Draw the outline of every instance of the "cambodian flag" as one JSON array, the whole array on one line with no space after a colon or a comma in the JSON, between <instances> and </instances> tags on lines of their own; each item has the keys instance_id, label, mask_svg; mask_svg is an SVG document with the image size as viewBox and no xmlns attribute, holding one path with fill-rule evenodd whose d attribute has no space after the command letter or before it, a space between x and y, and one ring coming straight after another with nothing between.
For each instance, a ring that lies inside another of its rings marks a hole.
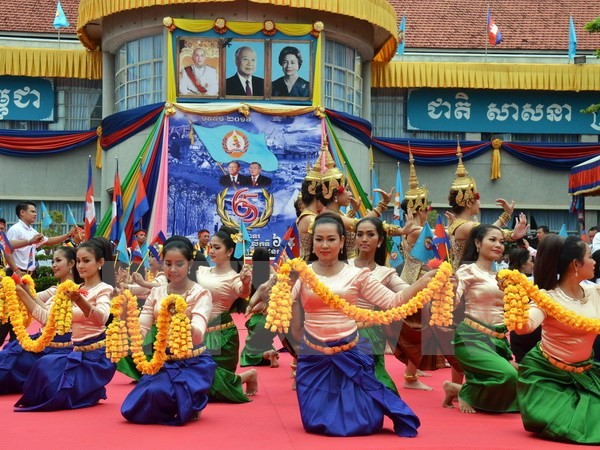
<instances>
[{"instance_id":1,"label":"cambodian flag","mask_svg":"<svg viewBox=\"0 0 600 450\"><path fill-rule=\"evenodd\" d=\"M161 231L159 231L152 241L151 244L153 246L157 244L162 245L167 239L163 232Z\"/></svg>"},{"instance_id":2,"label":"cambodian flag","mask_svg":"<svg viewBox=\"0 0 600 450\"><path fill-rule=\"evenodd\" d=\"M85 219L84 223L85 239L87 240L94 236L96 229L96 217L94 199L94 194L92 178L92 167L91 158L90 156L88 167L88 180L86 196L85 203Z\"/></svg>"},{"instance_id":3,"label":"cambodian flag","mask_svg":"<svg viewBox=\"0 0 600 450\"><path fill-rule=\"evenodd\" d=\"M111 223L110 240L114 242L118 241L121 235L121 227L120 223L123 212L122 195L120 179L118 169L118 161L114 179L113 190L112 210L111 215Z\"/></svg>"},{"instance_id":4,"label":"cambodian flag","mask_svg":"<svg viewBox=\"0 0 600 450\"><path fill-rule=\"evenodd\" d=\"M490 44L495 46L501 43L503 38L502 34L491 16L491 13L488 7L487 25L488 35L488 39Z\"/></svg>"},{"instance_id":5,"label":"cambodian flag","mask_svg":"<svg viewBox=\"0 0 600 450\"><path fill-rule=\"evenodd\" d=\"M437 221L434 229L434 233L433 244L436 246L439 259L444 260L448 257L449 250L450 246L450 241L446 231L442 222L441 215L438 214Z\"/></svg>"},{"instance_id":6,"label":"cambodian flag","mask_svg":"<svg viewBox=\"0 0 600 450\"><path fill-rule=\"evenodd\" d=\"M282 239L278 253L274 260L274 264L277 264L281 259L284 253L290 258L296 258L300 256L299 239L298 231L296 225L293 225L288 227L288 228Z\"/></svg>"},{"instance_id":7,"label":"cambodian flag","mask_svg":"<svg viewBox=\"0 0 600 450\"><path fill-rule=\"evenodd\" d=\"M141 222L143 217L150 209L144 185L143 177L140 166L138 173L138 178L136 194L133 215L133 219L134 229L142 228L144 226Z\"/></svg>"},{"instance_id":8,"label":"cambodian flag","mask_svg":"<svg viewBox=\"0 0 600 450\"><path fill-rule=\"evenodd\" d=\"M9 255L13 253L13 248L11 244L4 231L0 231L0 247L3 252L7 255Z\"/></svg>"}]
</instances>

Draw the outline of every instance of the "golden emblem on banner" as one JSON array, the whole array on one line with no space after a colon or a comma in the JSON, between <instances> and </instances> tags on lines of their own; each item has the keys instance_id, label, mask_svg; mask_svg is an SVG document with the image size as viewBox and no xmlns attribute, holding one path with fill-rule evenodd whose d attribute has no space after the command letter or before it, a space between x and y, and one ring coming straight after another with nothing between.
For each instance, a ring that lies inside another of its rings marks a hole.
<instances>
[{"instance_id":1,"label":"golden emblem on banner","mask_svg":"<svg viewBox=\"0 0 600 450\"><path fill-rule=\"evenodd\" d=\"M225 152L231 157L236 159L240 158L247 152L249 145L249 140L247 136L240 130L233 130L224 135L222 141L222 147Z\"/></svg>"},{"instance_id":2,"label":"golden emblem on banner","mask_svg":"<svg viewBox=\"0 0 600 450\"><path fill-rule=\"evenodd\" d=\"M242 220L252 220L246 226L247 229L260 228L264 227L268 222L273 212L274 198L265 188L261 188L260 190L265 200L265 208L261 213L256 206L247 200L248 198L257 197L259 194L252 194L246 195L249 189L240 187L232 197L231 204L231 210ZM225 207L225 200L229 190L228 187L217 194L216 200L217 208L217 212L224 225L235 227L239 227L239 223L231 217Z\"/></svg>"}]
</instances>

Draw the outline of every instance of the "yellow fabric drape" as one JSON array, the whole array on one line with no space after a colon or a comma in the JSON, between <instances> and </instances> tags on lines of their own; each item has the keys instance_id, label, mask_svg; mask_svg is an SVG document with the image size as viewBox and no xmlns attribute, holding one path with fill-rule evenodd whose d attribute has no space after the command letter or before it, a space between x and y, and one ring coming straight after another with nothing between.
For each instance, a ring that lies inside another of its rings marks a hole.
<instances>
[{"instance_id":1,"label":"yellow fabric drape","mask_svg":"<svg viewBox=\"0 0 600 450\"><path fill-rule=\"evenodd\" d=\"M494 148L492 154L491 175L490 179L495 180L501 178L501 159L500 150L496 148Z\"/></svg>"},{"instance_id":2,"label":"yellow fabric drape","mask_svg":"<svg viewBox=\"0 0 600 450\"><path fill-rule=\"evenodd\" d=\"M167 63L168 67L167 74L167 99L171 102L175 102L177 96L176 85L177 81L175 77L175 62L173 52L173 37L171 32L169 32L167 42ZM208 20L176 19L172 18L172 26L187 32L200 33L208 31L214 27L214 20ZM321 104L321 77L322 71L320 62L321 60L321 38L320 34L317 43L315 72L314 76L313 99L313 105L317 106ZM228 29L240 35L252 35L259 32L263 29L264 24L260 22L227 22L226 25ZM276 24L277 30L284 34L291 36L301 36L309 34L313 28L313 24Z\"/></svg>"},{"instance_id":3,"label":"yellow fabric drape","mask_svg":"<svg viewBox=\"0 0 600 450\"><path fill-rule=\"evenodd\" d=\"M145 8L157 6L166 6L195 3L207 3L230 2L235 0L135 0L80 0L78 10L77 33L83 45L92 50L96 49L100 44L100 40L94 40L89 37L86 32L85 27L89 22L97 21L110 15L129 10L140 8Z\"/></svg>"},{"instance_id":4,"label":"yellow fabric drape","mask_svg":"<svg viewBox=\"0 0 600 450\"><path fill-rule=\"evenodd\" d=\"M376 61L390 61L393 57L397 48L398 28L396 12L391 4L386 0L362 0L358 1L322 0L249 0L250 2L259 4L308 9L347 16L366 21L388 32L391 37L385 38L385 43L378 51L375 57ZM85 27L89 22L96 21L113 14L133 9L157 6L197 3L206 3L229 2L234 0L104 0L80 0L78 14L77 33L82 43L88 48L92 50L99 46L100 42L92 39L87 35ZM285 31L283 25L277 25L277 28L286 34L294 35Z\"/></svg>"},{"instance_id":5,"label":"yellow fabric drape","mask_svg":"<svg viewBox=\"0 0 600 450\"><path fill-rule=\"evenodd\" d=\"M482 63L440 62L391 62L387 64L372 62L372 79L371 86L375 88L413 88L420 87L443 88L504 89L521 90L591 91L600 90L600 65L535 64Z\"/></svg>"},{"instance_id":6,"label":"yellow fabric drape","mask_svg":"<svg viewBox=\"0 0 600 450\"><path fill-rule=\"evenodd\" d=\"M40 48L10 47L0 47L0 75L71 78L90 79L100 80L102 76L102 57L101 52L90 52L83 50L71 50Z\"/></svg>"},{"instance_id":7,"label":"yellow fabric drape","mask_svg":"<svg viewBox=\"0 0 600 450\"><path fill-rule=\"evenodd\" d=\"M388 61L392 59L396 51L398 36L398 30L397 15L392 5L386 0L358 0L352 1L348 0L344 1L324 0L248 0L253 3L268 4L296 8L303 8L326 12L353 17L357 19L364 20L387 31L390 35L386 42L375 56L375 60L382 61ZM391 43L388 39L392 39Z\"/></svg>"},{"instance_id":8,"label":"yellow fabric drape","mask_svg":"<svg viewBox=\"0 0 600 450\"><path fill-rule=\"evenodd\" d=\"M255 111L262 114L286 116L293 116L305 114L315 111L316 108L309 106L296 106L260 103L261 104L235 103L200 103L196 104L186 103L174 103L173 106L180 111L187 113L207 115L222 115L237 111L244 105L248 107L250 111Z\"/></svg>"}]
</instances>

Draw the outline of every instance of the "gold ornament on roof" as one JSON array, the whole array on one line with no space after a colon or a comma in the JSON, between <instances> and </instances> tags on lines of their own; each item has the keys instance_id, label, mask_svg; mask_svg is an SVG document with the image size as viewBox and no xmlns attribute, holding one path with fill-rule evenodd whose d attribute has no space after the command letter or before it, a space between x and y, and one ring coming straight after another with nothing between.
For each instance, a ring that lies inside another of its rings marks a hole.
<instances>
[{"instance_id":1,"label":"gold ornament on roof","mask_svg":"<svg viewBox=\"0 0 600 450\"><path fill-rule=\"evenodd\" d=\"M458 164L456 172L456 177L451 187L451 192L456 192L456 204L462 207L466 206L468 200L475 200L479 198L474 178L468 176L468 172L462 161L462 151L459 143L457 140L457 148Z\"/></svg>"},{"instance_id":2,"label":"gold ornament on roof","mask_svg":"<svg viewBox=\"0 0 600 450\"><path fill-rule=\"evenodd\" d=\"M413 156L409 146L409 189L407 190L404 198L407 200L407 208L414 212L426 210L428 203L428 191L425 186L420 187L415 168Z\"/></svg>"}]
</instances>

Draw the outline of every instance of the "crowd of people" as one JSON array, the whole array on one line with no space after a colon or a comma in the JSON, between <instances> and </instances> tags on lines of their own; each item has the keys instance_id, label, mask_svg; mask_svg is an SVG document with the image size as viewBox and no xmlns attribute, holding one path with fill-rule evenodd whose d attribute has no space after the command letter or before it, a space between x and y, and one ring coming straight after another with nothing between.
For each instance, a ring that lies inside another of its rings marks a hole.
<instances>
[{"instance_id":1,"label":"crowd of people","mask_svg":"<svg viewBox=\"0 0 600 450\"><path fill-rule=\"evenodd\" d=\"M403 228L381 219L393 192L379 191L384 200L361 218L355 217L360 207L323 143L321 163L310 169L302 184L297 219L302 267L289 271L284 260L273 266L267 250L255 248L251 263L234 256L238 230L225 225L213 234L201 228L196 244L184 236L170 236L144 263L123 267L115 260L112 243L101 236L82 241L77 226L64 235L47 238L32 228L38 217L34 202L23 202L16 206L17 223L5 233L13 252L8 252L2 286L6 314L2 342L12 327L11 339L0 352L0 394L20 393L14 411L51 411L89 407L106 398L106 387L117 369L132 378L134 385L121 406L122 417L134 423L180 425L197 419L210 402L245 403L260 391L256 366L279 367L278 339L293 357L292 372L303 427L307 432L331 436L363 436L382 430L385 416L390 418L397 436L417 436L420 420L401 397L401 391L384 367L386 349L406 365L403 389L432 390L422 379L429 371L452 367L452 379L444 382L442 406L466 413L521 413L524 428L552 440L591 444L600 442L596 419L600 409L600 368L593 351L600 328L600 249L594 251L597 228L590 229L591 246L580 236L563 237L539 226L536 246L526 241L527 221L523 213L513 218L515 203L500 199L495 201L503 210L495 224L477 223L481 198L473 178L469 177L460 154L456 176L449 190L448 234L454 323L441 325L434 320L435 283L443 269L418 258L414 251L431 209L427 189L419 184L411 154L409 188L401 205L408 220ZM76 245L56 247L51 263L58 285L37 293L33 287L36 250L42 246L55 246L69 239ZM130 351L117 358L110 328L121 323L129 331ZM240 298L246 302L248 336L242 346L233 316ZM388 238L402 235L403 267L389 268ZM287 324L273 322L274 304L287 305L292 314ZM31 318L43 325L40 332L30 336L25 331ZM507 291L515 301L532 300L518 311L506 303ZM131 297L139 302L119 309L114 300ZM137 230L136 239L146 239L145 230ZM506 254L508 271L499 268ZM283 59L299 58L291 50Z\"/></svg>"}]
</instances>

